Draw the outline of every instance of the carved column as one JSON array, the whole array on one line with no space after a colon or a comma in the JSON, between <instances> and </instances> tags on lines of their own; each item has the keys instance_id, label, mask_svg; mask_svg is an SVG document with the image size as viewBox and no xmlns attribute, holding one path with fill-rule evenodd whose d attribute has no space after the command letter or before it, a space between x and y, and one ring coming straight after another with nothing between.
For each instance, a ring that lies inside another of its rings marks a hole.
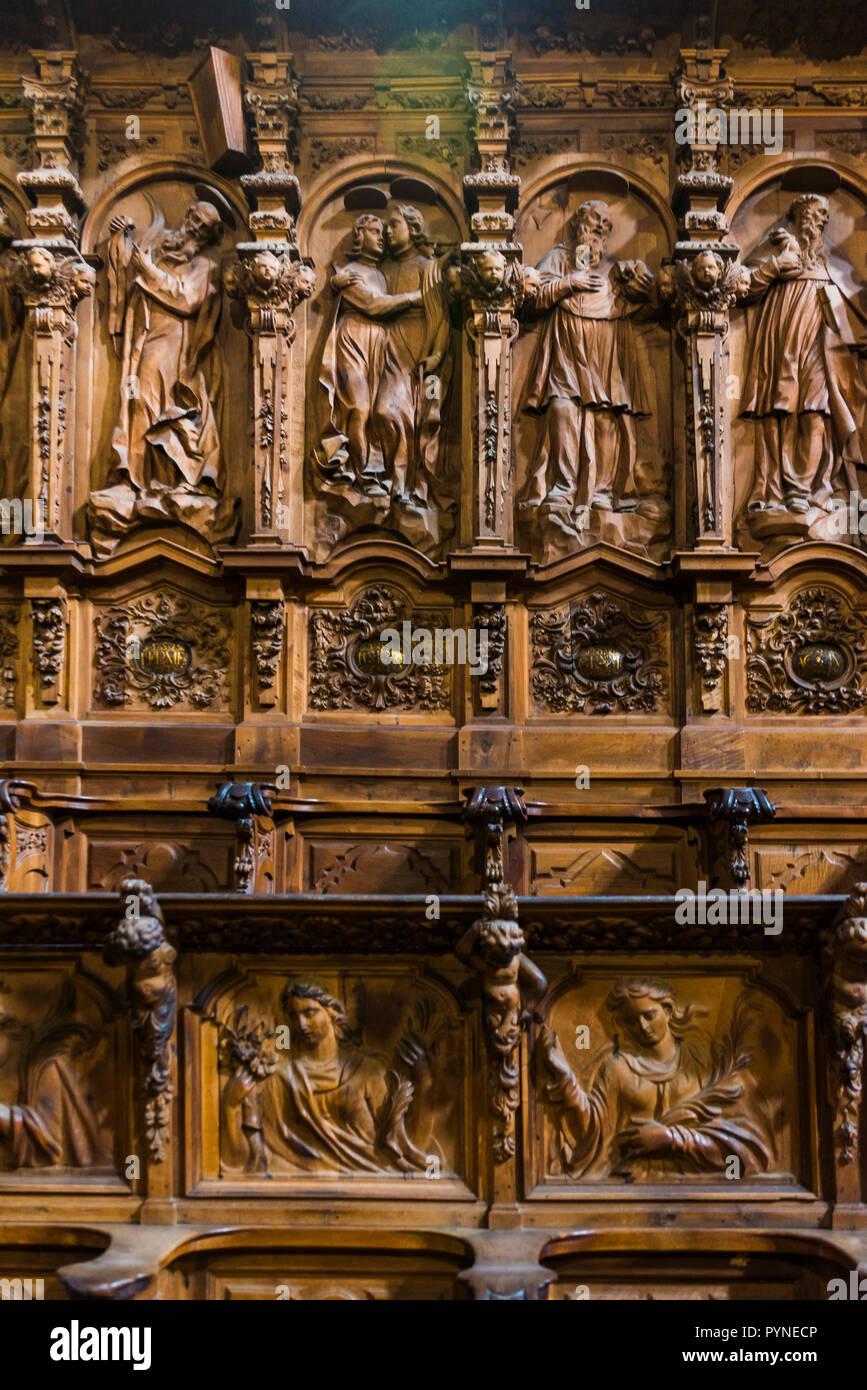
<instances>
[{"instance_id":1,"label":"carved column","mask_svg":"<svg viewBox=\"0 0 867 1390\"><path fill-rule=\"evenodd\" d=\"M228 293L242 303L252 347L253 385L253 429L252 490L249 500L248 540L251 545L302 544L303 480L289 475L288 460L293 421L290 387L290 350L296 331L293 314L299 302L311 294L316 281L312 269L302 262L296 241L294 217L300 206L300 188L292 169L294 126L298 109L298 90L290 75L291 55L287 53L248 54L252 77L244 91L245 106L252 116L254 139L262 165L259 171L243 175L241 181L251 207L248 222L251 240L237 244L238 264L228 270Z\"/></svg>"},{"instance_id":2,"label":"carved column","mask_svg":"<svg viewBox=\"0 0 867 1390\"><path fill-rule=\"evenodd\" d=\"M471 546L487 549L513 546L513 505L511 387L512 345L519 329L516 315L523 299L524 286L520 264L521 247L513 241L520 180L508 167L514 91L507 78L508 52L468 52L470 70L466 96L475 113L474 134L482 171L464 176L464 195L471 218L472 242L461 244L461 289L473 362L472 475L464 483L472 499Z\"/></svg>"},{"instance_id":3,"label":"carved column","mask_svg":"<svg viewBox=\"0 0 867 1390\"><path fill-rule=\"evenodd\" d=\"M491 1189L495 1202L512 1208L517 1200L517 1153L515 1117L521 1097L520 1067L522 1034L546 990L548 981L524 953L525 940L519 925L517 900L505 880L505 836L508 823L522 823L528 818L520 787L480 788L472 791L463 814L476 835L476 869L482 878L485 895L484 915L472 924L455 948L458 958L478 975L482 998L485 1040L488 1057L488 1104L493 1119L490 1148L492 1162ZM511 1222L507 1211L502 1224Z\"/></svg>"},{"instance_id":4,"label":"carved column","mask_svg":"<svg viewBox=\"0 0 867 1390\"><path fill-rule=\"evenodd\" d=\"M226 783L207 803L208 812L214 816L230 820L236 825L236 856L234 864L235 891L250 895L274 892L274 822L269 795L275 789L274 785L249 782Z\"/></svg>"},{"instance_id":5,"label":"carved column","mask_svg":"<svg viewBox=\"0 0 867 1390\"><path fill-rule=\"evenodd\" d=\"M39 77L22 79L25 100L30 107L39 166L19 174L17 179L34 205L26 215L30 237L14 242L13 284L21 298L26 314L24 350L29 353L30 373L29 412L30 459L27 495L50 543L69 541L72 535L73 411L73 347L76 334L75 305L92 289L94 274L78 252L78 217L85 207L74 167L74 151L80 107L80 89L75 53L34 51Z\"/></svg>"},{"instance_id":6,"label":"carved column","mask_svg":"<svg viewBox=\"0 0 867 1390\"><path fill-rule=\"evenodd\" d=\"M172 1104L176 1089L176 1061L173 1043L176 1014L176 982L174 968L177 952L166 936L163 915L151 885L144 880L126 879L120 887L121 919L107 942L103 958L108 966L126 965L128 995L137 1045L137 1118L136 1131L146 1200L140 1216L141 1223L166 1222L174 1220L172 1159L174 1140L172 1121Z\"/></svg>"},{"instance_id":7,"label":"carved column","mask_svg":"<svg viewBox=\"0 0 867 1390\"><path fill-rule=\"evenodd\" d=\"M867 1024L867 883L859 883L853 890L824 943L827 1036L829 1051L829 1092L833 1113L833 1142L836 1177L836 1201L833 1223L840 1230L863 1225L862 1160L861 1129L862 1092Z\"/></svg>"}]
</instances>

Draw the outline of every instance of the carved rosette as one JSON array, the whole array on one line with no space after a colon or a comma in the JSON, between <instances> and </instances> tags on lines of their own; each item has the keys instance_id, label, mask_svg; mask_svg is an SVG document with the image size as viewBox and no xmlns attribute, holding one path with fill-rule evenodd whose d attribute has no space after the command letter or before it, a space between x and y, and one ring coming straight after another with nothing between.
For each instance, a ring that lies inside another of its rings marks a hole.
<instances>
[{"instance_id":1,"label":"carved rosette","mask_svg":"<svg viewBox=\"0 0 867 1390\"><path fill-rule=\"evenodd\" d=\"M748 614L746 628L747 666L747 709L754 713L779 712L794 714L843 714L863 709L867 703L867 631L862 617L852 612L844 599L834 591L813 587L798 594L786 610L762 617Z\"/></svg>"},{"instance_id":2,"label":"carved rosette","mask_svg":"<svg viewBox=\"0 0 867 1390\"><path fill-rule=\"evenodd\" d=\"M39 700L43 704L63 704L63 672L66 654L66 641L67 621L65 601L59 597L31 599L31 614L34 670L36 676Z\"/></svg>"},{"instance_id":3,"label":"carved rosette","mask_svg":"<svg viewBox=\"0 0 867 1390\"><path fill-rule=\"evenodd\" d=\"M726 665L728 626L728 608L722 604L696 604L693 616L693 645L696 663L701 679L701 701L703 710L707 712L722 710L724 687L723 677Z\"/></svg>"},{"instance_id":4,"label":"carved rosette","mask_svg":"<svg viewBox=\"0 0 867 1390\"><path fill-rule=\"evenodd\" d=\"M423 664L407 660L409 653L402 650L404 661L395 666L381 634L391 628L403 637L403 621L432 635L451 626L447 612L411 612L405 601L387 586L375 586L364 591L347 610L317 609L310 621L310 673L309 704L313 710L366 709L375 710L397 709L448 710L451 705L452 677L450 667L433 661Z\"/></svg>"},{"instance_id":5,"label":"carved rosette","mask_svg":"<svg viewBox=\"0 0 867 1390\"><path fill-rule=\"evenodd\" d=\"M855 887L824 943L827 986L827 1015L835 1111L834 1140L837 1163L842 1166L857 1165L860 1154L859 1131L867 1020L867 884L859 883Z\"/></svg>"},{"instance_id":6,"label":"carved rosette","mask_svg":"<svg viewBox=\"0 0 867 1390\"><path fill-rule=\"evenodd\" d=\"M608 714L618 712L653 712L659 708L667 688L667 658L664 618L597 592L571 605L534 613L531 622L533 651L532 690L538 705L547 710L560 713Z\"/></svg>"},{"instance_id":7,"label":"carved rosette","mask_svg":"<svg viewBox=\"0 0 867 1390\"><path fill-rule=\"evenodd\" d=\"M258 704L262 707L273 707L278 701L279 674L284 642L285 608L282 600L252 600L250 606L252 664Z\"/></svg>"},{"instance_id":8,"label":"carved rosette","mask_svg":"<svg viewBox=\"0 0 867 1390\"><path fill-rule=\"evenodd\" d=\"M96 617L94 667L96 675L94 697L99 705L113 707L137 703L153 709L167 709L182 705L199 709L226 708L228 699L232 630L230 617L183 596L164 591L102 610Z\"/></svg>"},{"instance_id":9,"label":"carved rosette","mask_svg":"<svg viewBox=\"0 0 867 1390\"><path fill-rule=\"evenodd\" d=\"M157 1165L165 1160L171 1125L171 1104L174 1092L171 1076L171 1041L176 1017L176 985L173 967L178 953L166 937L164 918L151 885L144 880L126 879L120 887L121 919L109 939L104 952L106 965L127 965L128 991L141 1066L141 1086L144 1102L144 1121L150 1159Z\"/></svg>"}]
</instances>

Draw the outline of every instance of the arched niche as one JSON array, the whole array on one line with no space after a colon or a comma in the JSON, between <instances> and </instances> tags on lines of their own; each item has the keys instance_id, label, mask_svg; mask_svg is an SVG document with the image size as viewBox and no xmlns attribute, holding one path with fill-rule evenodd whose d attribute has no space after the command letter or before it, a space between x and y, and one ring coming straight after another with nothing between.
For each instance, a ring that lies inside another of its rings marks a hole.
<instances>
[{"instance_id":1,"label":"arched niche","mask_svg":"<svg viewBox=\"0 0 867 1390\"><path fill-rule=\"evenodd\" d=\"M450 317L444 290L435 292L446 344L434 385L413 383L413 392L438 391L439 426L433 447L425 454L426 478L419 492L424 504L406 506L397 496L399 489L387 455L373 465L381 468L387 497L375 496L342 480L334 481L318 462L326 453L323 440L337 433L328 396L328 354L333 348L336 316L344 311L331 281L334 274L352 259L353 232L358 217L370 213L386 223L398 207L408 204L420 213L431 261L439 262L458 249L465 235L464 218L453 193L428 171L410 164L361 161L346 165L314 187L298 220L300 253L316 265L317 288L299 316L294 361L296 389L303 371L305 408L305 436L293 444L293 465L304 470L306 503L305 540L321 562L357 534L377 535L409 544L429 555L438 557L457 532L461 443L461 334ZM423 311L419 306L414 313L380 320L386 337L399 344L400 355L420 367L422 361L420 324ZM386 248L380 265L386 295L396 295L416 288L421 276L411 270L406 274ZM367 376L371 402L375 402L384 371L371 357ZM407 471L407 493L411 493L421 470L411 462Z\"/></svg>"},{"instance_id":2,"label":"arched niche","mask_svg":"<svg viewBox=\"0 0 867 1390\"><path fill-rule=\"evenodd\" d=\"M648 306L630 320L651 404L650 414L635 421L637 460L642 479L637 491L648 499L648 525L623 525L592 512L589 527L564 535L536 524L537 511L527 512L523 506L533 489L532 475L537 471L547 417L527 411L528 387L547 316L527 315L516 343L512 397L518 533L542 562L551 563L602 539L645 558L661 560L673 541L672 475L674 462L673 341L665 311ZM606 253L617 261L643 261L655 277L672 248L676 233L674 217L657 190L637 175L620 173L610 167L572 162L531 180L523 190L516 227L525 265L536 266L557 247L568 242L570 221L582 202L605 202L612 225Z\"/></svg>"},{"instance_id":3,"label":"arched niche","mask_svg":"<svg viewBox=\"0 0 867 1390\"><path fill-rule=\"evenodd\" d=\"M816 193L827 199L829 216L823 235L828 267L839 291L856 307L862 317L867 317L867 284L864 271L867 224L867 181L846 168L826 160L793 161L781 159L758 171L740 185L730 207L731 228L730 239L740 246L740 260L754 268L777 250L768 237L776 229L794 230L788 214L795 199L803 193ZM754 489L757 445L755 421L740 417L744 380L764 301L733 311L729 343L728 392L731 406L735 520L740 543L748 549L759 549L766 560L800 541L833 541L836 537L823 518L808 512L803 535L784 531L756 537L747 525L746 509ZM835 492L841 503L848 501L850 486L838 461L834 472L839 475ZM861 442L862 450L867 447L867 436ZM847 540L843 533L836 539Z\"/></svg>"},{"instance_id":4,"label":"arched niche","mask_svg":"<svg viewBox=\"0 0 867 1390\"><path fill-rule=\"evenodd\" d=\"M123 401L122 340L109 332L109 268L107 252L110 222L117 216L129 217L134 225L133 237L146 249L155 250L166 234L179 226L189 205L200 200L216 202L221 210L220 239L204 251L218 271L233 255L235 244L246 237L246 208L236 188L207 170L168 160L129 169L97 198L85 221L81 239L82 253L100 258L94 295L81 306L77 382L77 446L76 509L80 535L88 534L84 511L90 493L109 486L113 465L112 437ZM216 375L215 412L220 444L221 494L228 499L241 498L245 492L244 462L247 452L248 342L235 324L223 291L210 354ZM137 526L120 544L165 529L158 520ZM191 520L179 527L195 546L196 529ZM173 519L165 525L178 529Z\"/></svg>"}]
</instances>

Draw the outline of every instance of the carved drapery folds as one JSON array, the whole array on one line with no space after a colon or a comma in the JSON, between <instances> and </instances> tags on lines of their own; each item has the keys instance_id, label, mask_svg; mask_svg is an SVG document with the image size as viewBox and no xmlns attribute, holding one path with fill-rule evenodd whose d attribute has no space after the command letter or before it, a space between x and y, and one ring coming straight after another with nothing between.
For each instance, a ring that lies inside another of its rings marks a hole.
<instances>
[{"instance_id":1,"label":"carved drapery folds","mask_svg":"<svg viewBox=\"0 0 867 1390\"><path fill-rule=\"evenodd\" d=\"M599 592L564 607L534 613L531 624L533 650L532 691L540 707L557 712L604 714L615 712L651 712L659 708L668 688L667 655L664 618Z\"/></svg>"},{"instance_id":2,"label":"carved drapery folds","mask_svg":"<svg viewBox=\"0 0 867 1390\"><path fill-rule=\"evenodd\" d=\"M751 824L766 824L774 819L776 809L762 788L728 788L707 789L704 794L709 809L713 867L711 871L712 885L747 891L750 887L749 840L749 828Z\"/></svg>"},{"instance_id":3,"label":"carved drapery folds","mask_svg":"<svg viewBox=\"0 0 867 1390\"><path fill-rule=\"evenodd\" d=\"M143 1115L150 1159L156 1165L166 1159L171 1127L171 1104L174 1093L172 1077L171 1046L176 1010L176 984L173 966L178 953L166 937L163 915L151 886L145 880L127 879L121 886L121 919L109 939L104 954L107 965L126 964L129 996L141 1067L141 1092L144 1100Z\"/></svg>"},{"instance_id":4,"label":"carved drapery folds","mask_svg":"<svg viewBox=\"0 0 867 1390\"><path fill-rule=\"evenodd\" d=\"M445 649L443 642L438 660L436 636L450 630L450 616L444 611L414 611L399 593L380 584L363 591L347 609L316 609L310 619L310 673L309 704L314 710L367 708L373 710L408 709L449 710L452 696L452 668L444 663ZM382 636L390 630L398 640Z\"/></svg>"},{"instance_id":5,"label":"carved drapery folds","mask_svg":"<svg viewBox=\"0 0 867 1390\"><path fill-rule=\"evenodd\" d=\"M867 701L867 632L862 615L853 612L846 599L833 590L815 586L796 595L784 610L766 615L748 614L746 625L747 669L747 709L753 713L842 714L863 709Z\"/></svg>"},{"instance_id":6,"label":"carved drapery folds","mask_svg":"<svg viewBox=\"0 0 867 1390\"><path fill-rule=\"evenodd\" d=\"M269 794L275 789L274 785L251 782L226 783L207 803L208 814L232 821L235 827L236 841L236 856L233 867L235 892L245 894L273 892L274 866L274 824Z\"/></svg>"}]
</instances>

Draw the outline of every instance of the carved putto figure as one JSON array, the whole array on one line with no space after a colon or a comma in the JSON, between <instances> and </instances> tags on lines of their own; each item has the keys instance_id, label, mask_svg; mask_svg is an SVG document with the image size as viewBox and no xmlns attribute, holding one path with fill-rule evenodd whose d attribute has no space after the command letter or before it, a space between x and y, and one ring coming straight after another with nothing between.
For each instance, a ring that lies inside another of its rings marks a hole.
<instances>
[{"instance_id":1,"label":"carved putto figure","mask_svg":"<svg viewBox=\"0 0 867 1390\"><path fill-rule=\"evenodd\" d=\"M751 528L758 536L780 531L805 533L835 499L864 490L855 470L864 467L867 444L867 388L859 358L867 349L864 316L836 281L824 245L824 229L830 216L826 198L807 193L795 199L787 213L795 232L779 226L768 237L773 250L750 274L750 298L761 303L746 365L740 415L755 422L756 477L748 505Z\"/></svg>"},{"instance_id":2,"label":"carved putto figure","mask_svg":"<svg viewBox=\"0 0 867 1390\"><path fill-rule=\"evenodd\" d=\"M431 1150L432 1117L429 1102L433 1082L427 1050L420 1034L408 1028L398 1043L392 1068L362 1050L341 1002L316 984L299 982L285 986L280 999L289 1030L289 1048L274 1054L264 1050L261 1030L228 1030L231 1073L222 1095L224 1168L253 1173L277 1169L297 1173L376 1173L426 1171L430 1154L440 1155L436 1146Z\"/></svg>"},{"instance_id":3,"label":"carved putto figure","mask_svg":"<svg viewBox=\"0 0 867 1390\"><path fill-rule=\"evenodd\" d=\"M451 332L443 274L446 257L438 257L426 235L419 210L404 203L394 208L386 225L376 214L362 214L355 223L349 261L334 272L329 283L336 300L319 370L319 381L327 399L327 418L312 457L320 487L355 526L368 521L395 525L417 542L443 531L439 514L450 507L437 492L441 450L441 418L451 376Z\"/></svg>"},{"instance_id":4,"label":"carved putto figure","mask_svg":"<svg viewBox=\"0 0 867 1390\"><path fill-rule=\"evenodd\" d=\"M109 487L91 494L88 515L96 548L109 549L113 541L141 523L176 521L189 526L212 543L231 538L237 525L234 504L224 496L226 482L219 427L222 399L221 354L213 348L222 302L219 268L206 252L221 238L221 214L211 202L197 200L188 207L180 227L157 238L151 249L134 239L135 225L123 214L111 218L106 253L109 292L108 327L121 361L119 408L112 437Z\"/></svg>"},{"instance_id":5,"label":"carved putto figure","mask_svg":"<svg viewBox=\"0 0 867 1390\"><path fill-rule=\"evenodd\" d=\"M661 494L661 483L638 457L635 420L654 414L653 376L631 318L651 300L655 281L643 261L617 261L605 251L613 226L606 203L591 200L582 204L569 223L568 238L544 257L537 269L541 283L534 296L535 312L545 314L528 377L523 409L541 417L538 461L530 475L520 505L524 518L540 517L573 534L588 529L591 511L601 520L600 514L634 512L643 496Z\"/></svg>"},{"instance_id":6,"label":"carved putto figure","mask_svg":"<svg viewBox=\"0 0 867 1390\"><path fill-rule=\"evenodd\" d=\"M659 981L638 979L616 982L605 999L615 1040L595 1069L589 1091L578 1082L550 1027L539 1030L537 1054L546 1099L556 1126L555 1169L572 1178L658 1179L666 1174L724 1173L732 1157L738 1160L737 1177L769 1170L774 1159L773 1114L751 1070L751 1056L744 1043L751 1007L742 995L736 1002L728 1032L721 1041L705 1037L692 1020L702 1011L691 1005L681 1007L673 990Z\"/></svg>"}]
</instances>

